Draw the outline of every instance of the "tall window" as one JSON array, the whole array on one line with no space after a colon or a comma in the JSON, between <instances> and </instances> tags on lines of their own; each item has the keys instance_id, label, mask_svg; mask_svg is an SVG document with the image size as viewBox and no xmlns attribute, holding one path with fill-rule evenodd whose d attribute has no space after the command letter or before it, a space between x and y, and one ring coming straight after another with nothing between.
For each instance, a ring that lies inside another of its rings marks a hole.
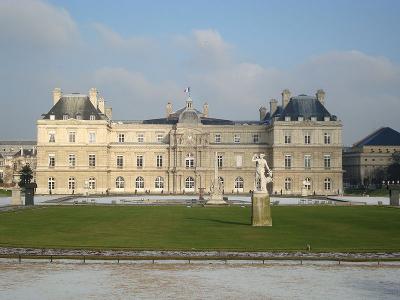
<instances>
[{"instance_id":1,"label":"tall window","mask_svg":"<svg viewBox=\"0 0 400 300\"><path fill-rule=\"evenodd\" d=\"M96 166L96 158L95 154L89 154L89 167L93 167L92 168Z\"/></svg>"},{"instance_id":2,"label":"tall window","mask_svg":"<svg viewBox=\"0 0 400 300\"><path fill-rule=\"evenodd\" d=\"M118 136L118 142L120 143L124 143L125 141L125 134L123 133L119 133Z\"/></svg>"},{"instance_id":3,"label":"tall window","mask_svg":"<svg viewBox=\"0 0 400 300\"><path fill-rule=\"evenodd\" d=\"M287 144L291 144L291 135L288 133L286 133L284 137L284 143Z\"/></svg>"},{"instance_id":4,"label":"tall window","mask_svg":"<svg viewBox=\"0 0 400 300\"><path fill-rule=\"evenodd\" d=\"M324 144L331 144L331 137L329 133L324 133Z\"/></svg>"},{"instance_id":5,"label":"tall window","mask_svg":"<svg viewBox=\"0 0 400 300\"><path fill-rule=\"evenodd\" d=\"M285 165L285 169L291 169L292 163L292 156L290 155L285 155L285 162L284 160Z\"/></svg>"},{"instance_id":6,"label":"tall window","mask_svg":"<svg viewBox=\"0 0 400 300\"><path fill-rule=\"evenodd\" d=\"M68 182L68 189L71 190L75 190L75 184L76 186L75 178L73 177L69 177Z\"/></svg>"},{"instance_id":7,"label":"tall window","mask_svg":"<svg viewBox=\"0 0 400 300\"><path fill-rule=\"evenodd\" d=\"M120 176L116 178L116 188L124 188L125 182L123 177Z\"/></svg>"},{"instance_id":8,"label":"tall window","mask_svg":"<svg viewBox=\"0 0 400 300\"><path fill-rule=\"evenodd\" d=\"M194 178L192 177L187 177L185 181L185 189L192 190L194 189Z\"/></svg>"},{"instance_id":9,"label":"tall window","mask_svg":"<svg viewBox=\"0 0 400 300\"><path fill-rule=\"evenodd\" d=\"M326 169L330 169L331 165L331 156L329 155L324 155L324 168Z\"/></svg>"},{"instance_id":10,"label":"tall window","mask_svg":"<svg viewBox=\"0 0 400 300\"><path fill-rule=\"evenodd\" d=\"M74 168L76 164L76 159L75 154L69 154L68 160L69 166L70 168Z\"/></svg>"},{"instance_id":11,"label":"tall window","mask_svg":"<svg viewBox=\"0 0 400 300\"><path fill-rule=\"evenodd\" d=\"M223 155L219 154L217 156L217 164L218 168L222 168L223 166Z\"/></svg>"},{"instance_id":12,"label":"tall window","mask_svg":"<svg viewBox=\"0 0 400 300\"><path fill-rule=\"evenodd\" d=\"M158 168L161 168L163 165L163 156L161 155L157 155L156 160L156 164Z\"/></svg>"},{"instance_id":13,"label":"tall window","mask_svg":"<svg viewBox=\"0 0 400 300\"><path fill-rule=\"evenodd\" d=\"M164 139L164 135L162 133L158 133L157 136L157 141L158 143L162 143Z\"/></svg>"},{"instance_id":14,"label":"tall window","mask_svg":"<svg viewBox=\"0 0 400 300\"><path fill-rule=\"evenodd\" d=\"M90 115L90 120L96 120L96 116L94 115Z\"/></svg>"},{"instance_id":15,"label":"tall window","mask_svg":"<svg viewBox=\"0 0 400 300\"><path fill-rule=\"evenodd\" d=\"M244 185L244 181L242 177L237 177L234 182L234 188L238 191L243 191Z\"/></svg>"},{"instance_id":16,"label":"tall window","mask_svg":"<svg viewBox=\"0 0 400 300\"><path fill-rule=\"evenodd\" d=\"M49 154L49 166L50 168L54 168L55 166L55 155L53 154Z\"/></svg>"},{"instance_id":17,"label":"tall window","mask_svg":"<svg viewBox=\"0 0 400 300\"><path fill-rule=\"evenodd\" d=\"M311 190L311 178L307 177L306 179L305 177L304 184L304 188L307 190Z\"/></svg>"},{"instance_id":18,"label":"tall window","mask_svg":"<svg viewBox=\"0 0 400 300\"><path fill-rule=\"evenodd\" d=\"M216 133L215 136L215 143L221 143L221 134L220 133Z\"/></svg>"},{"instance_id":19,"label":"tall window","mask_svg":"<svg viewBox=\"0 0 400 300\"><path fill-rule=\"evenodd\" d=\"M144 189L144 178L140 176L136 178L135 183L135 188L138 189Z\"/></svg>"},{"instance_id":20,"label":"tall window","mask_svg":"<svg viewBox=\"0 0 400 300\"><path fill-rule=\"evenodd\" d=\"M224 180L223 177L219 176L218 179L222 186L223 188L224 184Z\"/></svg>"},{"instance_id":21,"label":"tall window","mask_svg":"<svg viewBox=\"0 0 400 300\"><path fill-rule=\"evenodd\" d=\"M143 155L137 155L136 159L137 163L138 164L136 164L138 168L142 168L143 166Z\"/></svg>"},{"instance_id":22,"label":"tall window","mask_svg":"<svg viewBox=\"0 0 400 300\"><path fill-rule=\"evenodd\" d=\"M324 183L324 189L327 190L331 190L331 179L329 178L325 178Z\"/></svg>"},{"instance_id":23,"label":"tall window","mask_svg":"<svg viewBox=\"0 0 400 300\"><path fill-rule=\"evenodd\" d=\"M163 177L160 176L156 178L155 181L155 188L158 189L163 189L164 187L164 181Z\"/></svg>"},{"instance_id":24,"label":"tall window","mask_svg":"<svg viewBox=\"0 0 400 300\"><path fill-rule=\"evenodd\" d=\"M91 190L95 190L96 188L96 179L94 177L90 177L88 181L88 188Z\"/></svg>"},{"instance_id":25,"label":"tall window","mask_svg":"<svg viewBox=\"0 0 400 300\"><path fill-rule=\"evenodd\" d=\"M123 161L123 157L122 155L118 155L117 158L117 168L123 168L123 163L124 165Z\"/></svg>"},{"instance_id":26,"label":"tall window","mask_svg":"<svg viewBox=\"0 0 400 300\"><path fill-rule=\"evenodd\" d=\"M55 143L55 132L51 131L50 133L49 131L49 142L51 143Z\"/></svg>"},{"instance_id":27,"label":"tall window","mask_svg":"<svg viewBox=\"0 0 400 300\"><path fill-rule=\"evenodd\" d=\"M187 154L187 155L185 159L185 164L186 168L194 168L194 158L192 153L191 153Z\"/></svg>"},{"instance_id":28,"label":"tall window","mask_svg":"<svg viewBox=\"0 0 400 300\"><path fill-rule=\"evenodd\" d=\"M305 155L304 158L304 165L305 169L310 169L311 167L311 155Z\"/></svg>"},{"instance_id":29,"label":"tall window","mask_svg":"<svg viewBox=\"0 0 400 300\"><path fill-rule=\"evenodd\" d=\"M89 132L89 143L96 143L96 133L94 132Z\"/></svg>"},{"instance_id":30,"label":"tall window","mask_svg":"<svg viewBox=\"0 0 400 300\"><path fill-rule=\"evenodd\" d=\"M72 131L70 131L69 134L69 143L75 143L76 139L76 132Z\"/></svg>"},{"instance_id":31,"label":"tall window","mask_svg":"<svg viewBox=\"0 0 400 300\"><path fill-rule=\"evenodd\" d=\"M240 143L240 135L238 134L234 134L234 138L233 142L236 143Z\"/></svg>"},{"instance_id":32,"label":"tall window","mask_svg":"<svg viewBox=\"0 0 400 300\"><path fill-rule=\"evenodd\" d=\"M4 178L4 174L3 171L0 171L0 179L3 179Z\"/></svg>"},{"instance_id":33,"label":"tall window","mask_svg":"<svg viewBox=\"0 0 400 300\"><path fill-rule=\"evenodd\" d=\"M138 133L137 138L137 142L139 143L143 143L144 141L144 134L142 133Z\"/></svg>"},{"instance_id":34,"label":"tall window","mask_svg":"<svg viewBox=\"0 0 400 300\"><path fill-rule=\"evenodd\" d=\"M253 143L259 143L259 134L253 134Z\"/></svg>"},{"instance_id":35,"label":"tall window","mask_svg":"<svg viewBox=\"0 0 400 300\"><path fill-rule=\"evenodd\" d=\"M304 143L307 144L311 144L311 134L308 132L306 132L304 136Z\"/></svg>"},{"instance_id":36,"label":"tall window","mask_svg":"<svg viewBox=\"0 0 400 300\"><path fill-rule=\"evenodd\" d=\"M51 191L55 189L55 178L53 177L49 177L48 180L48 189Z\"/></svg>"},{"instance_id":37,"label":"tall window","mask_svg":"<svg viewBox=\"0 0 400 300\"><path fill-rule=\"evenodd\" d=\"M286 191L290 191L292 188L292 179L290 178L285 178L284 185L284 187Z\"/></svg>"}]
</instances>

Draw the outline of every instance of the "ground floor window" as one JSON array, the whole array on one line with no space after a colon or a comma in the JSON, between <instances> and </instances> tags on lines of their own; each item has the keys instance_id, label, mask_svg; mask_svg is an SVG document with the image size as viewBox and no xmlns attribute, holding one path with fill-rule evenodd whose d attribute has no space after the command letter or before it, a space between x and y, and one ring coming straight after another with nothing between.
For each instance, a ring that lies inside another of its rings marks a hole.
<instances>
[{"instance_id":1,"label":"ground floor window","mask_svg":"<svg viewBox=\"0 0 400 300\"><path fill-rule=\"evenodd\" d=\"M290 191L292 188L292 179L290 178L285 178L284 185L286 191Z\"/></svg>"},{"instance_id":2,"label":"ground floor window","mask_svg":"<svg viewBox=\"0 0 400 300\"><path fill-rule=\"evenodd\" d=\"M96 187L96 179L94 177L90 177L88 181L88 185L89 189L94 190Z\"/></svg>"},{"instance_id":3,"label":"ground floor window","mask_svg":"<svg viewBox=\"0 0 400 300\"><path fill-rule=\"evenodd\" d=\"M164 187L164 178L160 176L156 178L155 181L155 188L158 189L163 189Z\"/></svg>"},{"instance_id":4,"label":"ground floor window","mask_svg":"<svg viewBox=\"0 0 400 300\"><path fill-rule=\"evenodd\" d=\"M193 190L194 188L194 178L192 177L187 177L185 181L185 189Z\"/></svg>"},{"instance_id":5,"label":"ground floor window","mask_svg":"<svg viewBox=\"0 0 400 300\"><path fill-rule=\"evenodd\" d=\"M68 180L68 189L71 190L75 190L76 186L75 178L74 177L70 177Z\"/></svg>"},{"instance_id":6,"label":"ground floor window","mask_svg":"<svg viewBox=\"0 0 400 300\"><path fill-rule=\"evenodd\" d=\"M311 190L311 179L307 177L306 179L305 177L304 184L304 188L307 190Z\"/></svg>"},{"instance_id":7,"label":"ground floor window","mask_svg":"<svg viewBox=\"0 0 400 300\"><path fill-rule=\"evenodd\" d=\"M125 182L123 177L119 176L118 178L117 176L116 183L116 188L124 188L124 184Z\"/></svg>"},{"instance_id":8,"label":"ground floor window","mask_svg":"<svg viewBox=\"0 0 400 300\"><path fill-rule=\"evenodd\" d=\"M140 176L138 177L137 177L135 181L135 185L136 189L144 189L144 178Z\"/></svg>"},{"instance_id":9,"label":"ground floor window","mask_svg":"<svg viewBox=\"0 0 400 300\"><path fill-rule=\"evenodd\" d=\"M325 178L324 183L324 189L327 190L331 190L331 179L329 178Z\"/></svg>"},{"instance_id":10,"label":"ground floor window","mask_svg":"<svg viewBox=\"0 0 400 300\"><path fill-rule=\"evenodd\" d=\"M54 177L50 177L49 179L48 177L48 189L50 190L54 190L55 188L55 179Z\"/></svg>"},{"instance_id":11,"label":"ground floor window","mask_svg":"<svg viewBox=\"0 0 400 300\"><path fill-rule=\"evenodd\" d=\"M242 177L237 177L234 182L234 187L236 191L242 192L244 187L244 181Z\"/></svg>"}]
</instances>

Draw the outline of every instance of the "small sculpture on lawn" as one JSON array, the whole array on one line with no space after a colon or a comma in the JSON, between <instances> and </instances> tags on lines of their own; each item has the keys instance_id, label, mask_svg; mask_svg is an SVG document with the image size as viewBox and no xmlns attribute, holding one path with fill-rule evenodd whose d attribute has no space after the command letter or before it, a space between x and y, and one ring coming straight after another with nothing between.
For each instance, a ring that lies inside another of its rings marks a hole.
<instances>
[{"instance_id":1,"label":"small sculpture on lawn","mask_svg":"<svg viewBox=\"0 0 400 300\"><path fill-rule=\"evenodd\" d=\"M256 170L254 187L254 191L259 192L266 192L267 194L267 184L271 182L273 182L273 176L272 171L269 167L267 162L265 158L265 154L260 153L262 154L255 154L252 159L253 162L256 162Z\"/></svg>"}]
</instances>

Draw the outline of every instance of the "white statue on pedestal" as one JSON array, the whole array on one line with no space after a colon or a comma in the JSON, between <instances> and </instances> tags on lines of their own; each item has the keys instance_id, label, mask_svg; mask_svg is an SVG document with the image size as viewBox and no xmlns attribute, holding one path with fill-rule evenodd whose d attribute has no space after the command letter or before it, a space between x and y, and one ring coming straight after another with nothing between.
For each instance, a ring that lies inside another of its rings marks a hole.
<instances>
[{"instance_id":1,"label":"white statue on pedestal","mask_svg":"<svg viewBox=\"0 0 400 300\"><path fill-rule=\"evenodd\" d=\"M254 187L254 191L257 192L261 192L268 193L267 188L267 184L271 182L273 182L273 175L271 170L268 165L267 161L264 159L265 155L263 154L255 154L252 159L253 162L256 162L256 170Z\"/></svg>"},{"instance_id":2,"label":"white statue on pedestal","mask_svg":"<svg viewBox=\"0 0 400 300\"><path fill-rule=\"evenodd\" d=\"M223 185L218 175L218 157L217 152L215 152L214 171L214 178L211 184L211 188L209 200L208 199L207 204L226 204L226 203L223 199Z\"/></svg>"}]
</instances>

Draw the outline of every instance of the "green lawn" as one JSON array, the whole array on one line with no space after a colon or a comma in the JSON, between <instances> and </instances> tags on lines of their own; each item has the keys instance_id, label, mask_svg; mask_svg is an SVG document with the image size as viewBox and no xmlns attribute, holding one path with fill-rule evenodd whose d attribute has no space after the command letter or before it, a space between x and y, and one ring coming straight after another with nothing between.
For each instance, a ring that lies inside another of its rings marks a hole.
<instances>
[{"instance_id":1,"label":"green lawn","mask_svg":"<svg viewBox=\"0 0 400 300\"><path fill-rule=\"evenodd\" d=\"M364 207L302 207L290 206L272 207L273 227L257 228L250 227L251 207L234 207L212 208L173 206L146 207L130 206L51 206L0 213L0 246L48 247L69 248L118 248L141 249L181 249L185 250L198 249L267 250L304 250L307 244L311 245L313 251L400 251L400 209L374 206Z\"/></svg>"},{"instance_id":2,"label":"green lawn","mask_svg":"<svg viewBox=\"0 0 400 300\"><path fill-rule=\"evenodd\" d=\"M0 197L10 197L11 195L11 190L6 190L0 189Z\"/></svg>"}]
</instances>

